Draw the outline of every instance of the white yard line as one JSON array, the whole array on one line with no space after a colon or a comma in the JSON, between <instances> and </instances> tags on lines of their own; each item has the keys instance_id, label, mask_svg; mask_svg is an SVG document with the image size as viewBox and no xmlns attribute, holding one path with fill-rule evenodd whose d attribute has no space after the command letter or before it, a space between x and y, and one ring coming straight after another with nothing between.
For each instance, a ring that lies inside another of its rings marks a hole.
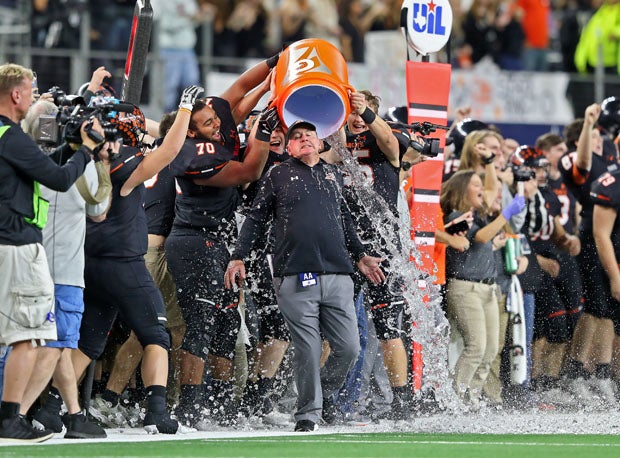
<instances>
[{"instance_id":1,"label":"white yard line","mask_svg":"<svg viewBox=\"0 0 620 458\"><path fill-rule=\"evenodd\" d=\"M317 438L313 440L305 438L295 439L287 443L312 443L323 442L349 444L375 444L380 445L384 444L391 445L411 445L415 444L438 445L465 445L496 446L525 446L529 447L544 446L567 447L620 447L620 443L558 443L536 442L496 441L491 442L487 441L457 441L435 440L418 440L414 437L409 440L379 440L357 439L342 440L340 439L326 439ZM242 442L246 443L251 442L261 443L278 442L275 440L250 438L229 439L208 439L204 442L224 442L237 443Z\"/></svg>"}]
</instances>

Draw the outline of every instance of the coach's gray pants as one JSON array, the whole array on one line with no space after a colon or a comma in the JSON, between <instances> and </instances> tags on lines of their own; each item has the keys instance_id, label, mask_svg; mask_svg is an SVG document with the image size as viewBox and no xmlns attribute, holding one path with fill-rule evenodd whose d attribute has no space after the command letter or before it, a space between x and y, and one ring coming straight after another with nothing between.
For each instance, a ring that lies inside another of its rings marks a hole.
<instances>
[{"instance_id":1,"label":"coach's gray pants","mask_svg":"<svg viewBox=\"0 0 620 458\"><path fill-rule=\"evenodd\" d=\"M343 384L360 351L358 330L353 300L353 283L349 275L320 275L317 285L301 288L297 275L274 279L274 286L280 310L289 328L294 346L294 366L296 383L298 391L297 411L294 420L310 420L317 423L321 416L323 396L332 396ZM320 360L322 349L322 341L320 331L330 344L331 352L322 370L320 368Z\"/></svg>"}]
</instances>

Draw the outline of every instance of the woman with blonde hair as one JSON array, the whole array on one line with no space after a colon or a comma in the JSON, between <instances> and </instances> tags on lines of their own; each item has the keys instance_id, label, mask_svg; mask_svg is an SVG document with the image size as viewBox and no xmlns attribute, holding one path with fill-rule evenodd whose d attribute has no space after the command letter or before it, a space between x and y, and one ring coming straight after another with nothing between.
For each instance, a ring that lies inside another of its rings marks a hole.
<instances>
[{"instance_id":1,"label":"woman with blonde hair","mask_svg":"<svg viewBox=\"0 0 620 458\"><path fill-rule=\"evenodd\" d=\"M499 191L499 185L496 172L496 163L502 156L501 144L503 140L500 134L491 130L484 129L471 132L465 138L460 158L459 170L471 170L479 174L485 174L484 183L484 203L488 208L492 205Z\"/></svg>"}]
</instances>

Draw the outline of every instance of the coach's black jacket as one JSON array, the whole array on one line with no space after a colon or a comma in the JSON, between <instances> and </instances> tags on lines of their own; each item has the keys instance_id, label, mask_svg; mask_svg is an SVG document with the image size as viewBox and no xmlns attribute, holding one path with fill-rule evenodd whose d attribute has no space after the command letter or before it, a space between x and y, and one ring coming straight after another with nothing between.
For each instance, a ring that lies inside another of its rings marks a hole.
<instances>
[{"instance_id":1,"label":"coach's black jacket","mask_svg":"<svg viewBox=\"0 0 620 458\"><path fill-rule=\"evenodd\" d=\"M253 240L265 231L267 223L273 218L273 229L275 233L274 260L274 276L278 277L307 272L322 274L349 274L353 272L352 256L357 261L365 249L357 236L342 190L342 176L336 167L321 161L312 168L296 158L291 158L271 169L265 177L241 230L236 249L230 259L244 259L249 255Z\"/></svg>"}]
</instances>

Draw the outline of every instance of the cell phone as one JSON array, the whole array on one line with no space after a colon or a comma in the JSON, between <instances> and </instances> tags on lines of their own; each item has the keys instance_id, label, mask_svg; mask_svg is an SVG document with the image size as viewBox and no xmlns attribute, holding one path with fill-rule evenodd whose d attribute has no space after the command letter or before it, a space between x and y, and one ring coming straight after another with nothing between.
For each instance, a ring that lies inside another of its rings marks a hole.
<instances>
[{"instance_id":1,"label":"cell phone","mask_svg":"<svg viewBox=\"0 0 620 458\"><path fill-rule=\"evenodd\" d=\"M469 229L469 225L466 220L463 220L446 227L445 228L445 232L452 235L462 232L467 232Z\"/></svg>"},{"instance_id":2,"label":"cell phone","mask_svg":"<svg viewBox=\"0 0 620 458\"><path fill-rule=\"evenodd\" d=\"M519 238L521 242L521 251L523 255L527 255L532 253L531 247L528 240L527 239L524 234L519 234Z\"/></svg>"}]
</instances>

